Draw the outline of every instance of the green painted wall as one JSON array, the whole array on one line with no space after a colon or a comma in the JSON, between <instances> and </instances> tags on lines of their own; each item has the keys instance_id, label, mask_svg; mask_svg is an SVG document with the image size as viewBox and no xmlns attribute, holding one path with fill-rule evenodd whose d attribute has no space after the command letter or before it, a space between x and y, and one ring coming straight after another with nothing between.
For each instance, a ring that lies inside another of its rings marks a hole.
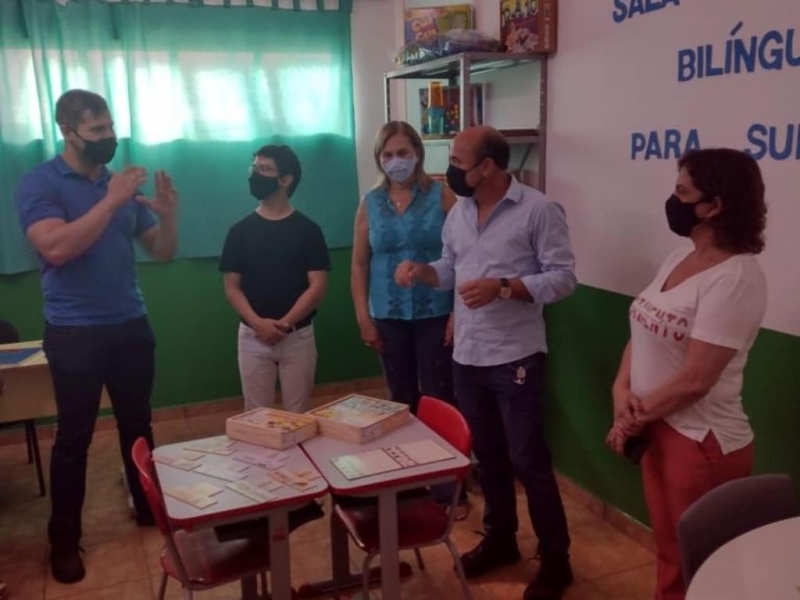
<instances>
[{"instance_id":1,"label":"green painted wall","mask_svg":"<svg viewBox=\"0 0 800 600\"><path fill-rule=\"evenodd\" d=\"M576 482L643 522L647 522L637 468L610 452L602 443L611 421L610 387L628 334L627 310L631 298L582 285L571 298L547 309L548 334L550 349L548 431L558 467ZM171 406L233 396L240 393L235 348L237 319L224 300L220 276L212 259L140 265L140 278L158 340L157 373L154 406ZM752 352L745 378L745 400L757 437L757 470L791 472L800 482L800 338L763 330ZM327 298L316 321L319 355L318 382L344 381L381 373L376 358L360 341L349 296L349 249L332 251L333 268ZM25 339L40 338L42 323L38 276L31 274L0 278L0 317L16 322Z\"/></svg>"},{"instance_id":2,"label":"green painted wall","mask_svg":"<svg viewBox=\"0 0 800 600\"><path fill-rule=\"evenodd\" d=\"M572 297L550 308L547 312L550 353L548 426L557 466L572 479L642 522L647 522L638 469L606 448L603 443L612 419L610 390L622 351L629 335L627 313L631 298L582 285ZM756 434L756 469L760 472L788 472L800 481L800 338L762 329L751 354L745 376L745 406Z\"/></svg>"},{"instance_id":3,"label":"green painted wall","mask_svg":"<svg viewBox=\"0 0 800 600\"><path fill-rule=\"evenodd\" d=\"M238 319L224 298L221 276L215 260L189 260L163 264L139 264L140 284L147 302L151 321L157 337L157 374L153 402L154 406L170 406L211 400L240 394L236 356L236 332ZM380 369L375 355L360 342L349 293L350 249L331 250L332 270L327 297L315 323L319 354L317 380L321 383L350 380L360 377L380 375ZM19 328L24 339L39 339L42 331L41 297L37 273L0 277L0 318L11 321Z\"/></svg>"}]
</instances>

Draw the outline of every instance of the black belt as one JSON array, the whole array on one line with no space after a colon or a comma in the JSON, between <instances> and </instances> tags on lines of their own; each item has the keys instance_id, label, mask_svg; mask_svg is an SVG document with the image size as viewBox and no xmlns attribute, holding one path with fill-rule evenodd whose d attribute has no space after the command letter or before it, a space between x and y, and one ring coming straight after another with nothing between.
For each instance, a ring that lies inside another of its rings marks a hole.
<instances>
[{"instance_id":1,"label":"black belt","mask_svg":"<svg viewBox=\"0 0 800 600\"><path fill-rule=\"evenodd\" d=\"M293 328L290 329L290 332L294 332L312 325L313 321L313 317L306 317L306 318L296 323ZM252 329L244 320L241 320L241 323L248 327Z\"/></svg>"},{"instance_id":2,"label":"black belt","mask_svg":"<svg viewBox=\"0 0 800 600\"><path fill-rule=\"evenodd\" d=\"M296 323L290 331L297 331L301 329L305 328L311 325L314 318L308 317Z\"/></svg>"}]
</instances>

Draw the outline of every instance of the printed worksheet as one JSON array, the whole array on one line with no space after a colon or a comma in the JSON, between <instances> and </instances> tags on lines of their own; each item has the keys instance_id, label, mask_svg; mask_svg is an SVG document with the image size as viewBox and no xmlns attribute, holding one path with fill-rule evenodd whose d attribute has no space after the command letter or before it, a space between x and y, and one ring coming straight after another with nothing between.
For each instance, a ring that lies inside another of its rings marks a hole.
<instances>
[{"instance_id":1,"label":"printed worksheet","mask_svg":"<svg viewBox=\"0 0 800 600\"><path fill-rule=\"evenodd\" d=\"M440 444L433 440L422 440L420 441L407 443L383 448L387 453L401 464L405 468L438 462L454 458L453 454L443 448Z\"/></svg>"},{"instance_id":2,"label":"printed worksheet","mask_svg":"<svg viewBox=\"0 0 800 600\"><path fill-rule=\"evenodd\" d=\"M345 455L332 459L333 463L346 478L350 480L366 477L401 469L401 465L382 449L374 450L352 455Z\"/></svg>"},{"instance_id":3,"label":"printed worksheet","mask_svg":"<svg viewBox=\"0 0 800 600\"><path fill-rule=\"evenodd\" d=\"M454 455L433 440L422 440L420 441L386 447L353 455L340 456L332 461L342 474L350 480L379 474L405 468L409 468L455 458Z\"/></svg>"}]
</instances>

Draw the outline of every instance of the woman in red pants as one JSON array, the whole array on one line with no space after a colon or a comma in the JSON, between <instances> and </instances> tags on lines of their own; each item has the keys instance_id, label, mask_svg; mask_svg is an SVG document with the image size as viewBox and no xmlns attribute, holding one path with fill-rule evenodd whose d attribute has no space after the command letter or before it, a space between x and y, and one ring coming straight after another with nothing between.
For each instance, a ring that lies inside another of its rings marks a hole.
<instances>
[{"instance_id":1,"label":"woman in red pants","mask_svg":"<svg viewBox=\"0 0 800 600\"><path fill-rule=\"evenodd\" d=\"M766 278L755 256L763 250L766 217L765 188L757 161L738 150L708 149L689 153L680 160L675 192L666 202L667 221L672 232L690 239L693 245L677 250L667 258L652 283L635 299L630 309L631 335L613 389L615 421L606 442L619 453L625 452L625 440L641 434L649 444L641 462L647 507L657 546L657 600L682 600L685 596L676 530L679 517L696 500L725 481L750 475L753 464L753 433L741 399L743 370L767 308Z\"/></svg>"}]
</instances>

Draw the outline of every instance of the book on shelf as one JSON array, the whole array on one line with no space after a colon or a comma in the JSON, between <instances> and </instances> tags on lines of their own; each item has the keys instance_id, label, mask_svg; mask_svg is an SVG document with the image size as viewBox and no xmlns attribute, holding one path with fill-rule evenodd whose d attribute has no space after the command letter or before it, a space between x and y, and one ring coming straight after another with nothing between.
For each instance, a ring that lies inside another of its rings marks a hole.
<instances>
[{"instance_id":1,"label":"book on shelf","mask_svg":"<svg viewBox=\"0 0 800 600\"><path fill-rule=\"evenodd\" d=\"M4 348L0 347L0 366L15 366L20 365L41 351L41 347L37 346L32 348Z\"/></svg>"},{"instance_id":2,"label":"book on shelf","mask_svg":"<svg viewBox=\"0 0 800 600\"><path fill-rule=\"evenodd\" d=\"M456 85L451 86L447 85L439 87L440 102L441 106L437 107L442 111L441 122L438 127L432 122L431 107L431 95L430 86L419 90L420 112L421 120L419 129L423 139L444 139L454 137L460 130L461 109L460 104L460 86ZM471 121L469 126L475 126L484 124L484 109L486 93L486 86L482 84L471 84L470 89L471 107Z\"/></svg>"},{"instance_id":3,"label":"book on shelf","mask_svg":"<svg viewBox=\"0 0 800 600\"><path fill-rule=\"evenodd\" d=\"M317 420L307 415L294 413L272 408L257 408L226 419L226 433L229 438L278 450L282 450L302 442L317 434Z\"/></svg>"},{"instance_id":4,"label":"book on shelf","mask_svg":"<svg viewBox=\"0 0 800 600\"><path fill-rule=\"evenodd\" d=\"M366 443L378 438L408 422L410 415L410 411L407 405L365 396L352 394L305 413L316 418L322 435L354 443Z\"/></svg>"}]
</instances>

